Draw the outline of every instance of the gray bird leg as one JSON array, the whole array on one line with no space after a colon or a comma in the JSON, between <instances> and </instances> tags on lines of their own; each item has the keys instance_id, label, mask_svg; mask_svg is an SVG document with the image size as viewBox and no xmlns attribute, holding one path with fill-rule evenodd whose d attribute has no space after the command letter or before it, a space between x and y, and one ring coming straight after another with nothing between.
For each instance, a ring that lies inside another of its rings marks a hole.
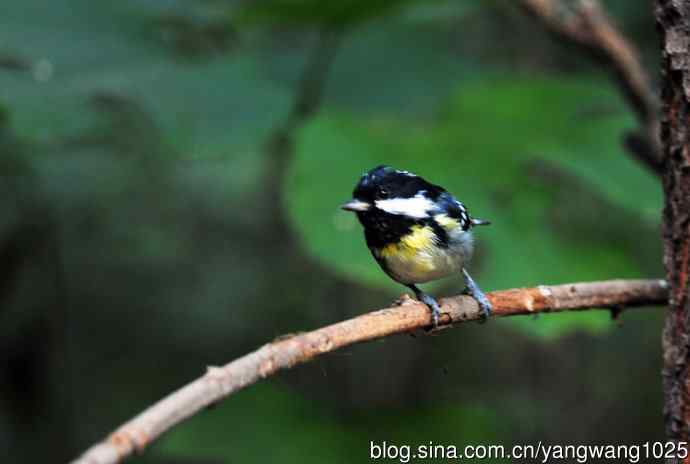
<instances>
[{"instance_id":1,"label":"gray bird leg","mask_svg":"<svg viewBox=\"0 0 690 464\"><path fill-rule=\"evenodd\" d=\"M464 267L462 271L466 286L465 292L472 297L477 301L479 306L482 319L485 320L490 316L492 308L490 303L488 299L471 277Z\"/></svg>"},{"instance_id":2,"label":"gray bird leg","mask_svg":"<svg viewBox=\"0 0 690 464\"><path fill-rule=\"evenodd\" d=\"M430 309L432 314L433 327L437 327L438 325L440 314L440 307L437 301L431 296L425 293L414 284L407 285L415 294L416 299L427 305Z\"/></svg>"}]
</instances>

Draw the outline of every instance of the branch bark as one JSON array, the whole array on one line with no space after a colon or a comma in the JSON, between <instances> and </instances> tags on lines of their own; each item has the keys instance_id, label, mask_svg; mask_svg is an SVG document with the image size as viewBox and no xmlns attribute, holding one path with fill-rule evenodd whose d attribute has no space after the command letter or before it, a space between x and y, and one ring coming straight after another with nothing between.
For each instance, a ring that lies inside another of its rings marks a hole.
<instances>
[{"instance_id":1,"label":"branch bark","mask_svg":"<svg viewBox=\"0 0 690 464\"><path fill-rule=\"evenodd\" d=\"M663 105L661 138L665 154L665 161L663 181L665 200L663 218L664 262L670 287L669 294L669 310L662 339L664 355L663 384L665 398L664 413L667 437L672 440L687 442L690 438L690 176L690 128L688 124L690 116L690 3L673 0L658 0L656 8L657 25L661 35L662 55L661 69L663 78L662 101ZM682 462L690 462L689 456Z\"/></svg>"},{"instance_id":2,"label":"branch bark","mask_svg":"<svg viewBox=\"0 0 690 464\"><path fill-rule=\"evenodd\" d=\"M560 40L579 46L610 70L628 103L634 112L641 127L640 131L626 134L624 142L627 150L636 158L659 176L662 172L662 152L659 139L658 98L650 85L648 76L641 64L636 49L616 27L596 0L577 0L575 10L568 10L560 0L522 0L523 9L542 23L550 33Z\"/></svg>"},{"instance_id":3,"label":"branch bark","mask_svg":"<svg viewBox=\"0 0 690 464\"><path fill-rule=\"evenodd\" d=\"M208 367L206 374L166 397L120 427L106 439L87 450L74 464L110 464L117 463L136 452L140 452L168 430L207 407L254 383L278 372L312 360L316 357L354 344L429 327L431 321L430 312L426 306L406 296L395 306L372 312L313 331L278 339L249 354L221 367ZM662 280L611 280L607 281L516 289L493 292L487 295L493 306L493 317L497 317L598 308L610 308L617 314L622 308L665 304L667 300L667 283ZM456 296L440 300L442 313L439 330L457 323L479 320L480 316L476 301L469 296Z\"/></svg>"}]
</instances>

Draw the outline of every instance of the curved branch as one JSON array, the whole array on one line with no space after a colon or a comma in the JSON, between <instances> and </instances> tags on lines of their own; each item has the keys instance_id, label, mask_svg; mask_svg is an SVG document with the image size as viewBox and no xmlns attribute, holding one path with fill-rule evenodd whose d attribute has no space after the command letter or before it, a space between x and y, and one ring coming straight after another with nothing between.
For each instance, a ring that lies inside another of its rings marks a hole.
<instances>
[{"instance_id":1,"label":"curved branch","mask_svg":"<svg viewBox=\"0 0 690 464\"><path fill-rule=\"evenodd\" d=\"M577 0L574 11L568 10L560 0L522 0L522 6L529 14L539 20L551 34L560 40L578 45L600 62L610 69L629 105L636 115L642 129L640 134L634 132L625 135L625 146L632 155L658 175L662 173L662 153L659 138L659 101L649 82L649 78L640 61L635 47L615 26L609 17L596 0Z\"/></svg>"},{"instance_id":2,"label":"curved branch","mask_svg":"<svg viewBox=\"0 0 690 464\"><path fill-rule=\"evenodd\" d=\"M375 339L425 328L432 323L428 307L405 296L395 306L372 312L316 330L276 340L247 355L220 367L208 367L206 374L166 397L123 425L102 442L88 449L74 464L111 464L119 462L135 452L139 452L174 426L209 406L246 387L283 369L287 369L343 347ZM662 280L611 280L606 281L515 289L494 292L487 295L493 306L493 317L497 317L598 308L611 308L616 314L625 307L667 304L667 283ZM442 313L439 329L452 327L454 323L480 320L479 310L475 300L467 296L456 296L440 300Z\"/></svg>"}]
</instances>

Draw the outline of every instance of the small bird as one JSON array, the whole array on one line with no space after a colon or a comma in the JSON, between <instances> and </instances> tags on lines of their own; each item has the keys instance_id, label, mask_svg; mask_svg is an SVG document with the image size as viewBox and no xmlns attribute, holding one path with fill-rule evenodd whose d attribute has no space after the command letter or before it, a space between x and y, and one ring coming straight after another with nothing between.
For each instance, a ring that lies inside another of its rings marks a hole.
<instances>
[{"instance_id":1,"label":"small bird","mask_svg":"<svg viewBox=\"0 0 690 464\"><path fill-rule=\"evenodd\" d=\"M418 288L416 284L438 279L460 271L466 284L465 292L477 300L484 320L491 314L491 304L469 274L465 267L473 253L472 226L489 225L488 221L472 218L463 204L443 188L433 184L412 173L387 166L378 166L364 174L354 189L353 199L341 206L345 210L355 212L364 229L366 243L375 259L388 276L412 290L418 300L431 308L433 325L437 327L440 314L440 306L435 299Z\"/></svg>"}]
</instances>

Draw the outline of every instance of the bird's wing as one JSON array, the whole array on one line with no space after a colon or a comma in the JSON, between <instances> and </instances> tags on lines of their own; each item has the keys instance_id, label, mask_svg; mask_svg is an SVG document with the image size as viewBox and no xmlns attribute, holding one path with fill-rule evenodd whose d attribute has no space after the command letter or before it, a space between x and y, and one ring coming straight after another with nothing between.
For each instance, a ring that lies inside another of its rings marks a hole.
<instances>
[{"instance_id":1,"label":"bird's wing","mask_svg":"<svg viewBox=\"0 0 690 464\"><path fill-rule=\"evenodd\" d=\"M463 203L459 201L449 193L444 191L438 198L437 203L442 213L443 213L450 218L458 222L460 226L463 230L468 230L472 225L472 221Z\"/></svg>"}]
</instances>

